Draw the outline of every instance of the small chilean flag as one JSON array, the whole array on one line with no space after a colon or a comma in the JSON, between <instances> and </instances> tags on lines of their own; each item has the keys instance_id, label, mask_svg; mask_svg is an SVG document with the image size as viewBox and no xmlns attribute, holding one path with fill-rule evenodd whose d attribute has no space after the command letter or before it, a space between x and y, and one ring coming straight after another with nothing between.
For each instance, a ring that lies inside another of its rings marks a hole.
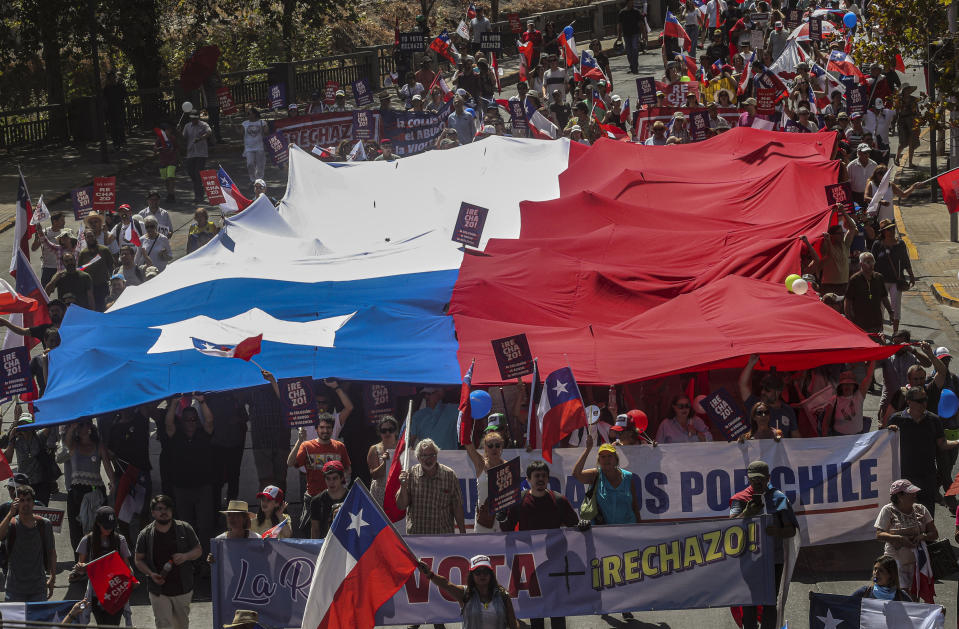
<instances>
[{"instance_id":1,"label":"small chilean flag","mask_svg":"<svg viewBox=\"0 0 959 629\"><path fill-rule=\"evenodd\" d=\"M226 213L237 213L243 210L253 202L244 196L230 177L221 166L218 166L218 178L221 189L226 202L219 205L220 209Z\"/></svg>"},{"instance_id":2,"label":"small chilean flag","mask_svg":"<svg viewBox=\"0 0 959 629\"><path fill-rule=\"evenodd\" d=\"M866 80L865 76L856 65L853 59L846 53L838 50L834 50L830 53L826 71L833 70L843 75L852 76L856 76L862 81Z\"/></svg>"},{"instance_id":3,"label":"small chilean flag","mask_svg":"<svg viewBox=\"0 0 959 629\"><path fill-rule=\"evenodd\" d=\"M457 422L457 430L460 445L466 446L472 442L473 422L470 400L470 389L473 370L475 363L474 358L469 368L463 377Z\"/></svg>"},{"instance_id":4,"label":"small chilean flag","mask_svg":"<svg viewBox=\"0 0 959 629\"><path fill-rule=\"evenodd\" d=\"M628 96L621 108L620 117L620 122L624 124L628 123L630 119L630 105L629 98Z\"/></svg>"},{"instance_id":5,"label":"small chilean flag","mask_svg":"<svg viewBox=\"0 0 959 629\"><path fill-rule=\"evenodd\" d=\"M237 358L246 361L250 361L252 357L260 353L263 335L261 334L254 337L250 337L235 345L218 344L203 340L195 337L191 337L194 348L201 353L211 356Z\"/></svg>"},{"instance_id":6,"label":"small chilean flag","mask_svg":"<svg viewBox=\"0 0 959 629\"><path fill-rule=\"evenodd\" d=\"M542 436L541 445L543 458L548 462L552 463L552 448L573 431L588 425L585 409L581 395L570 367L564 367L549 374L545 381L537 412L538 433Z\"/></svg>"},{"instance_id":7,"label":"small chilean flag","mask_svg":"<svg viewBox=\"0 0 959 629\"><path fill-rule=\"evenodd\" d=\"M576 49L573 26L569 25L563 29L558 38L561 48L563 51L567 67L575 65L579 59L579 54Z\"/></svg>"},{"instance_id":8,"label":"small chilean flag","mask_svg":"<svg viewBox=\"0 0 959 629\"><path fill-rule=\"evenodd\" d=\"M691 53L691 40L683 27L675 16L667 9L663 32L665 36L677 38L681 40L683 49Z\"/></svg>"},{"instance_id":9,"label":"small chilean flag","mask_svg":"<svg viewBox=\"0 0 959 629\"><path fill-rule=\"evenodd\" d=\"M600 69L596 60L588 51L584 50L581 54L580 61L580 72L583 78L587 79L602 80L606 78L602 70Z\"/></svg>"},{"instance_id":10,"label":"small chilean flag","mask_svg":"<svg viewBox=\"0 0 959 629\"><path fill-rule=\"evenodd\" d=\"M6 281L0 279L0 314L34 312L40 307L39 302L35 299L19 295Z\"/></svg>"},{"instance_id":11,"label":"small chilean flag","mask_svg":"<svg viewBox=\"0 0 959 629\"><path fill-rule=\"evenodd\" d=\"M520 56L519 79L522 81L526 81L528 76L528 70L532 65L532 61L534 53L532 40L524 43L517 40L516 45Z\"/></svg>"},{"instance_id":12,"label":"small chilean flag","mask_svg":"<svg viewBox=\"0 0 959 629\"><path fill-rule=\"evenodd\" d=\"M136 229L134 229L133 222L131 219L131 222L127 227L124 232L124 239L131 244L137 247L141 247L142 245L139 235Z\"/></svg>"}]
</instances>

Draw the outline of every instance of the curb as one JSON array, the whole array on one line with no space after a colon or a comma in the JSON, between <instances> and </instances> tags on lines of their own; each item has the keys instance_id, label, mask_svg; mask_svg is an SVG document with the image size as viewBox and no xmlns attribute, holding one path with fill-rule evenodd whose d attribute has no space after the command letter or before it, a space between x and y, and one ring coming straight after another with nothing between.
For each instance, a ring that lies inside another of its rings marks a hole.
<instances>
[{"instance_id":1,"label":"curb","mask_svg":"<svg viewBox=\"0 0 959 629\"><path fill-rule=\"evenodd\" d=\"M932 285L933 292L937 300L942 304L954 307L959 307L959 298L954 297L948 293L942 284L938 282L934 282Z\"/></svg>"},{"instance_id":2,"label":"curb","mask_svg":"<svg viewBox=\"0 0 959 629\"><path fill-rule=\"evenodd\" d=\"M894 205L894 214L896 221L897 228L901 237L907 248L907 250L910 260L919 260L918 250L907 234L903 217L899 204L897 201Z\"/></svg>"}]
</instances>

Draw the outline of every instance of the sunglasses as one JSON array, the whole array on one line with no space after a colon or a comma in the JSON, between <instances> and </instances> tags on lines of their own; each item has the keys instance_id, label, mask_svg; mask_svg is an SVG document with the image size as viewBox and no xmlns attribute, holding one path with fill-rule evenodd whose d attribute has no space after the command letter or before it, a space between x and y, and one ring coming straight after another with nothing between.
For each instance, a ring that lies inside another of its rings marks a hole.
<instances>
[{"instance_id":1,"label":"sunglasses","mask_svg":"<svg viewBox=\"0 0 959 629\"><path fill-rule=\"evenodd\" d=\"M501 442L494 442L492 443L487 443L486 446L488 448L502 449L505 445Z\"/></svg>"},{"instance_id":2,"label":"sunglasses","mask_svg":"<svg viewBox=\"0 0 959 629\"><path fill-rule=\"evenodd\" d=\"M910 399L907 401L923 404L927 403L927 398L923 397L925 398L914 399Z\"/></svg>"},{"instance_id":3,"label":"sunglasses","mask_svg":"<svg viewBox=\"0 0 959 629\"><path fill-rule=\"evenodd\" d=\"M674 404L675 408L680 409L687 409L691 407L691 405L689 404Z\"/></svg>"},{"instance_id":4,"label":"sunglasses","mask_svg":"<svg viewBox=\"0 0 959 629\"><path fill-rule=\"evenodd\" d=\"M771 413L767 410L759 410L761 411L756 411L755 414L757 416L767 416Z\"/></svg>"},{"instance_id":5,"label":"sunglasses","mask_svg":"<svg viewBox=\"0 0 959 629\"><path fill-rule=\"evenodd\" d=\"M193 418L188 418L187 419L183 419L181 420L185 423L197 423L197 419Z\"/></svg>"},{"instance_id":6,"label":"sunglasses","mask_svg":"<svg viewBox=\"0 0 959 629\"><path fill-rule=\"evenodd\" d=\"M391 434L396 432L396 428L383 428L379 430L380 434Z\"/></svg>"}]
</instances>

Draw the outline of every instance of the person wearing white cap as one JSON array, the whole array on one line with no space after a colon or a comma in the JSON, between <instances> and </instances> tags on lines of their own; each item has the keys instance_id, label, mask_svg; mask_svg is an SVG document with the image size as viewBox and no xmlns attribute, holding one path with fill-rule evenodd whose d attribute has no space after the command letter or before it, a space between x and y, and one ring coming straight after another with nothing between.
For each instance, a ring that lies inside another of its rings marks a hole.
<instances>
[{"instance_id":1,"label":"person wearing white cap","mask_svg":"<svg viewBox=\"0 0 959 629\"><path fill-rule=\"evenodd\" d=\"M788 42L789 32L784 30L784 26L782 21L775 21L773 30L770 31L766 42L766 47L771 56L774 60L778 59Z\"/></svg>"},{"instance_id":2,"label":"person wearing white cap","mask_svg":"<svg viewBox=\"0 0 959 629\"><path fill-rule=\"evenodd\" d=\"M857 158L849 162L846 167L853 199L857 204L862 205L865 203L864 196L867 183L877 167L877 163L870 158L871 148L867 143L859 143L856 150L857 154Z\"/></svg>"},{"instance_id":3,"label":"person wearing white cap","mask_svg":"<svg viewBox=\"0 0 959 629\"><path fill-rule=\"evenodd\" d=\"M570 127L570 140L576 142L589 146L590 143L584 136L582 129L579 124L575 124Z\"/></svg>"},{"instance_id":4,"label":"person wearing white cap","mask_svg":"<svg viewBox=\"0 0 959 629\"><path fill-rule=\"evenodd\" d=\"M412 109L412 96L417 95L422 96L426 91L423 85L416 80L414 72L410 71L405 75L406 82L398 88L398 94L404 101L406 109Z\"/></svg>"},{"instance_id":5,"label":"person wearing white cap","mask_svg":"<svg viewBox=\"0 0 959 629\"><path fill-rule=\"evenodd\" d=\"M887 108L882 98L875 98L871 104L870 109L864 114L863 125L864 129L872 133L878 148L883 151L886 158L888 158L889 146L889 130L892 123L895 118L895 112Z\"/></svg>"},{"instance_id":6,"label":"person wearing white cap","mask_svg":"<svg viewBox=\"0 0 959 629\"><path fill-rule=\"evenodd\" d=\"M253 182L263 177L265 170L265 156L264 139L270 133L266 121L262 120L258 110L251 106L248 110L248 118L242 124L244 140L243 156L245 156L249 179Z\"/></svg>"},{"instance_id":7,"label":"person wearing white cap","mask_svg":"<svg viewBox=\"0 0 959 629\"><path fill-rule=\"evenodd\" d=\"M275 207L278 207L279 201L267 193L267 186L265 180L261 178L254 180L253 197L255 199L264 194Z\"/></svg>"},{"instance_id":8,"label":"person wearing white cap","mask_svg":"<svg viewBox=\"0 0 959 629\"><path fill-rule=\"evenodd\" d=\"M437 574L424 562L420 561L417 568L444 593L450 596L460 604L462 611L462 629L518 629L519 625L508 593L497 581L491 559L484 554L471 557L467 585L463 586L451 583L447 578Z\"/></svg>"},{"instance_id":9,"label":"person wearing white cap","mask_svg":"<svg viewBox=\"0 0 959 629\"><path fill-rule=\"evenodd\" d=\"M915 549L921 542L930 542L938 540L938 533L931 513L925 506L916 501L921 489L909 480L904 478L892 482L890 488L890 502L882 507L875 521L876 538L885 543L884 553L897 559L899 575L899 583L908 587L909 593L917 600L914 584L916 561Z\"/></svg>"}]
</instances>

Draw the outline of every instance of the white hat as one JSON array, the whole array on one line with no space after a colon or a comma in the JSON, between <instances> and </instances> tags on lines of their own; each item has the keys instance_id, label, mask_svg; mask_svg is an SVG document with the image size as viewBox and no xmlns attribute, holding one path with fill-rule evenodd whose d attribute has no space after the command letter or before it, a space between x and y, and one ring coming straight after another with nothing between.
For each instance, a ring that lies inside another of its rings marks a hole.
<instances>
[{"instance_id":1,"label":"white hat","mask_svg":"<svg viewBox=\"0 0 959 629\"><path fill-rule=\"evenodd\" d=\"M494 126L492 125L485 125L482 129L482 133L487 134L495 134L496 130Z\"/></svg>"},{"instance_id":2,"label":"white hat","mask_svg":"<svg viewBox=\"0 0 959 629\"><path fill-rule=\"evenodd\" d=\"M867 152L871 151L871 147L866 143L860 143L857 147L857 153L860 152Z\"/></svg>"},{"instance_id":3,"label":"white hat","mask_svg":"<svg viewBox=\"0 0 959 629\"><path fill-rule=\"evenodd\" d=\"M613 95L611 98L611 102L621 102L622 98L618 95Z\"/></svg>"},{"instance_id":4,"label":"white hat","mask_svg":"<svg viewBox=\"0 0 959 629\"><path fill-rule=\"evenodd\" d=\"M611 430L618 431L622 431L626 430L630 423L629 418L627 414L618 414L614 424L611 428Z\"/></svg>"},{"instance_id":5,"label":"white hat","mask_svg":"<svg viewBox=\"0 0 959 629\"><path fill-rule=\"evenodd\" d=\"M485 555L475 555L470 560L470 572L474 571L481 568L486 568L492 571L493 569L491 561L489 557Z\"/></svg>"},{"instance_id":6,"label":"white hat","mask_svg":"<svg viewBox=\"0 0 959 629\"><path fill-rule=\"evenodd\" d=\"M936 348L934 354L938 359L947 358L951 358L951 354L948 348L944 346L939 346L941 347Z\"/></svg>"},{"instance_id":7,"label":"white hat","mask_svg":"<svg viewBox=\"0 0 959 629\"><path fill-rule=\"evenodd\" d=\"M873 104L873 105L876 108L882 109L886 106L882 98L876 98Z\"/></svg>"},{"instance_id":8,"label":"white hat","mask_svg":"<svg viewBox=\"0 0 959 629\"><path fill-rule=\"evenodd\" d=\"M582 132L582 129L580 125L576 124L577 125L572 125L569 132L573 132L577 131Z\"/></svg>"},{"instance_id":9,"label":"white hat","mask_svg":"<svg viewBox=\"0 0 959 629\"><path fill-rule=\"evenodd\" d=\"M265 188L267 187L265 181L262 179L256 179L254 182L254 186L259 185L263 186Z\"/></svg>"}]
</instances>

